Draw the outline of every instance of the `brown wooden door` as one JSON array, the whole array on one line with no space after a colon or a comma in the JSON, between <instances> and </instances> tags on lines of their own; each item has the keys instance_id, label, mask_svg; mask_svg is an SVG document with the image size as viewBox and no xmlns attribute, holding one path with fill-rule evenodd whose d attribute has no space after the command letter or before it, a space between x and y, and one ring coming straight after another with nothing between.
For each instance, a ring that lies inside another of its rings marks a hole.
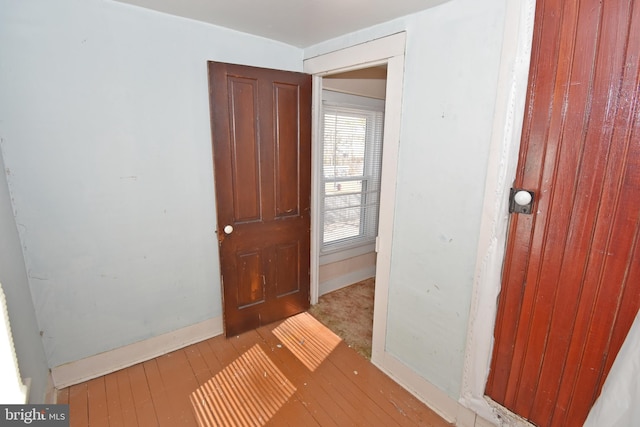
<instances>
[{"instance_id":1,"label":"brown wooden door","mask_svg":"<svg viewBox=\"0 0 640 427\"><path fill-rule=\"evenodd\" d=\"M310 186L311 138L311 77L304 74L213 62L208 62L213 149L221 271L223 282L223 301L226 336L234 335L306 310L309 306L310 268Z\"/></svg>"},{"instance_id":2,"label":"brown wooden door","mask_svg":"<svg viewBox=\"0 0 640 427\"><path fill-rule=\"evenodd\" d=\"M530 78L518 172L514 186L535 191L536 199L532 215L512 214L510 225L496 328L494 353L486 393L495 401L540 426L581 426L596 397L640 305L640 249L638 245L640 212L640 0L537 0Z\"/></svg>"}]
</instances>

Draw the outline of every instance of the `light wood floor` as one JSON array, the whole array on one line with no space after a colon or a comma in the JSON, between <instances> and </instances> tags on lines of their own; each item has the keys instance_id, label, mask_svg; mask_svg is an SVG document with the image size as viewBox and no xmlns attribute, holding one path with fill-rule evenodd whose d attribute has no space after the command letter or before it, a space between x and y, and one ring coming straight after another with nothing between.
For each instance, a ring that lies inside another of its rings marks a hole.
<instances>
[{"instance_id":1,"label":"light wood floor","mask_svg":"<svg viewBox=\"0 0 640 427\"><path fill-rule=\"evenodd\" d=\"M306 312L283 321L229 339L219 336L125 369L58 391L58 403L69 403L71 426L308 426L427 426L442 427L450 425L361 356L344 344L338 337Z\"/></svg>"}]
</instances>

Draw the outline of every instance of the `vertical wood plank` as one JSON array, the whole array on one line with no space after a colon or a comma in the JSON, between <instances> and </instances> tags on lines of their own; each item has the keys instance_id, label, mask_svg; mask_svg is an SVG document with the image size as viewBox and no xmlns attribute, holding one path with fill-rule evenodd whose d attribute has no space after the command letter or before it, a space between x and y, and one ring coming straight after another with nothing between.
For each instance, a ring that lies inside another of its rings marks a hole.
<instances>
[{"instance_id":1,"label":"vertical wood plank","mask_svg":"<svg viewBox=\"0 0 640 427\"><path fill-rule=\"evenodd\" d=\"M174 416L171 405L171 397L167 395L157 363L157 358L143 363L144 370L153 403L156 413L157 420L160 426L164 426L169 427L177 425L174 419Z\"/></svg>"},{"instance_id":2,"label":"vertical wood plank","mask_svg":"<svg viewBox=\"0 0 640 427\"><path fill-rule=\"evenodd\" d=\"M112 373L102 377L104 378L106 394L107 404L109 415L109 422L113 425L123 425L124 421L120 404L120 398L118 386L117 373Z\"/></svg>"},{"instance_id":3,"label":"vertical wood plank","mask_svg":"<svg viewBox=\"0 0 640 427\"><path fill-rule=\"evenodd\" d=\"M273 323L257 330L265 343L267 352L285 374L297 387L296 394L316 421L323 425L355 425L361 417L353 411L355 410L351 403L343 400L341 393L337 393L329 380L319 375L313 376L305 365L289 351L271 332L277 325Z\"/></svg>"},{"instance_id":4,"label":"vertical wood plank","mask_svg":"<svg viewBox=\"0 0 640 427\"><path fill-rule=\"evenodd\" d=\"M83 427L87 426L89 422L88 413L87 383L75 384L69 388L69 403L70 407L69 409L70 427Z\"/></svg>"},{"instance_id":5,"label":"vertical wood plank","mask_svg":"<svg viewBox=\"0 0 640 427\"><path fill-rule=\"evenodd\" d=\"M122 425L126 427L129 426L134 427L139 425L136 414L135 405L128 373L128 370L121 370L116 372L116 376L118 384L118 390L122 415L123 423Z\"/></svg>"},{"instance_id":6,"label":"vertical wood plank","mask_svg":"<svg viewBox=\"0 0 640 427\"><path fill-rule=\"evenodd\" d=\"M105 384L104 377L100 377L92 380L87 383L87 391L88 409L89 425L94 426L109 426L109 414L108 410Z\"/></svg>"},{"instance_id":7,"label":"vertical wood plank","mask_svg":"<svg viewBox=\"0 0 640 427\"><path fill-rule=\"evenodd\" d=\"M133 401L135 406L136 418L141 426L146 425L153 426L158 425L158 421L155 410L154 405L144 369L143 364L137 364L126 369L129 379Z\"/></svg>"},{"instance_id":8,"label":"vertical wood plank","mask_svg":"<svg viewBox=\"0 0 640 427\"><path fill-rule=\"evenodd\" d=\"M56 398L56 402L60 404L69 404L69 387L65 388L57 391Z\"/></svg>"},{"instance_id":9,"label":"vertical wood plank","mask_svg":"<svg viewBox=\"0 0 640 427\"><path fill-rule=\"evenodd\" d=\"M197 389L199 385L196 379L183 349L156 358L162 381L166 388L167 394L171 396L171 404L174 414L174 419L177 425L197 425L195 413L190 397L191 393Z\"/></svg>"},{"instance_id":10,"label":"vertical wood plank","mask_svg":"<svg viewBox=\"0 0 640 427\"><path fill-rule=\"evenodd\" d=\"M640 5L632 0L583 1L539 0L536 4L536 18L528 94L519 163L515 187L535 190L537 197L533 216L514 215L510 225L497 320L494 354L486 392L494 400L540 426L581 425L596 397L640 304L640 281L629 280L633 275L640 217L640 118L640 39L636 36L640 30Z\"/></svg>"}]
</instances>

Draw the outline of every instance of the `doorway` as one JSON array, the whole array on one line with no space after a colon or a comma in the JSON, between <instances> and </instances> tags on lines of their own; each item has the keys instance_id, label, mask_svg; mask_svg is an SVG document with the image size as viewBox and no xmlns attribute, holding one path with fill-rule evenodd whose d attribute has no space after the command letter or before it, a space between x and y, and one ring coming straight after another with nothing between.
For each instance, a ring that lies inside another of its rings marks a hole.
<instances>
[{"instance_id":1,"label":"doorway","mask_svg":"<svg viewBox=\"0 0 640 427\"><path fill-rule=\"evenodd\" d=\"M321 111L323 76L386 64L387 69L384 134L384 151L382 159L382 167L378 237L376 241L375 285L375 298L371 361L384 369L388 292L391 257L391 247L395 198L395 186L397 171L397 160L399 144L406 33L399 33L340 50L318 55L304 60L304 71L313 75L313 108L315 112ZM319 216L311 214L311 304L317 303L319 295L319 275L320 231ZM318 213L317 203L320 186L316 173L320 156L318 143L313 145L312 160L312 213ZM314 121L314 142L320 139L317 114Z\"/></svg>"},{"instance_id":2,"label":"doorway","mask_svg":"<svg viewBox=\"0 0 640 427\"><path fill-rule=\"evenodd\" d=\"M310 312L366 358L370 359L376 262L375 241L378 229L381 161L383 149L382 139L387 69L386 64L322 76L322 87L321 139L316 142L323 145L321 149L322 159L317 170L317 179L321 183L317 201L320 219L319 284L319 303L311 308Z\"/></svg>"},{"instance_id":3,"label":"doorway","mask_svg":"<svg viewBox=\"0 0 640 427\"><path fill-rule=\"evenodd\" d=\"M332 74L322 77L322 93L321 136L317 142L322 145L322 158L316 172L321 183L317 201L321 218L321 245L320 249L319 296L349 285L375 276L375 241L379 208L379 194L382 147L382 137L386 83L386 64L377 66Z\"/></svg>"}]
</instances>

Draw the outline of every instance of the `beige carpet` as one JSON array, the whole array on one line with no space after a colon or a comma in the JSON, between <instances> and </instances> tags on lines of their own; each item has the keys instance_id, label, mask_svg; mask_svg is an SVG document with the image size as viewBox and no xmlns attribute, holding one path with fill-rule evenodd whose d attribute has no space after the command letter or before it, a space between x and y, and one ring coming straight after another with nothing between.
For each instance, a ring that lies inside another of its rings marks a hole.
<instances>
[{"instance_id":1,"label":"beige carpet","mask_svg":"<svg viewBox=\"0 0 640 427\"><path fill-rule=\"evenodd\" d=\"M373 322L374 277L321 296L318 303L310 308L308 312L339 336L351 347L367 359L371 359L371 342Z\"/></svg>"}]
</instances>

